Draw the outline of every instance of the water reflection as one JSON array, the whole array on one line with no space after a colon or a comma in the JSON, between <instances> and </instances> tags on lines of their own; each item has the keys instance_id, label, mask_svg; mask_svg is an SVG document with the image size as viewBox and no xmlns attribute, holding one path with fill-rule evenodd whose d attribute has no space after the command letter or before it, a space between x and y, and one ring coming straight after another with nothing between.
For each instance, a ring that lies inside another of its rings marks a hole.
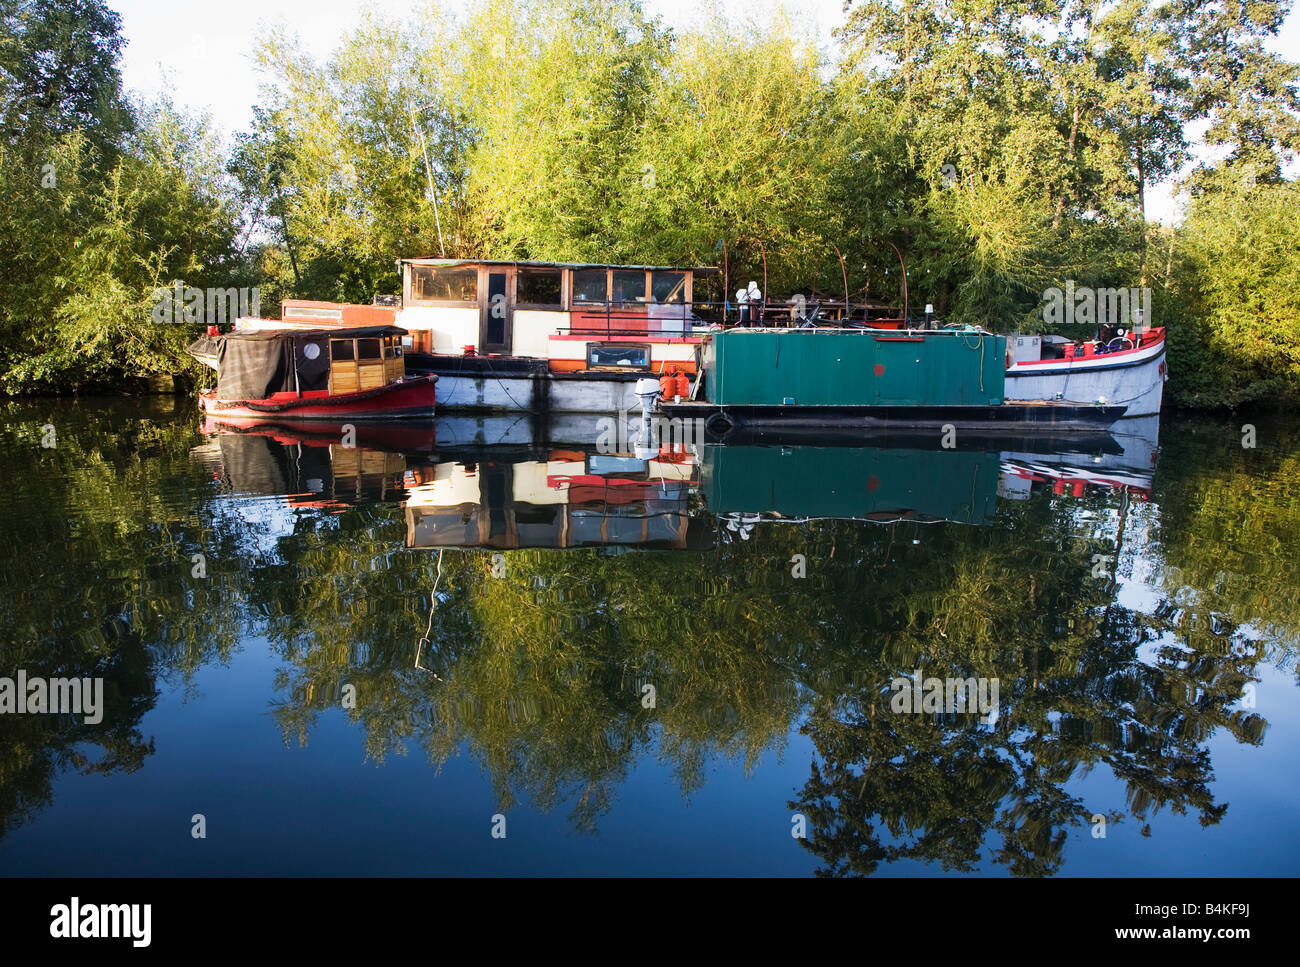
<instances>
[{"instance_id":1,"label":"water reflection","mask_svg":"<svg viewBox=\"0 0 1300 967\"><path fill-rule=\"evenodd\" d=\"M405 504L408 547L573 548L591 546L704 549L711 546L710 531L702 519L690 513L695 466L693 456L684 450L668 451L651 456L590 454L579 450L549 449L537 459L504 460L491 455L480 461L462 458L406 473L408 495Z\"/></svg>"},{"instance_id":2,"label":"water reflection","mask_svg":"<svg viewBox=\"0 0 1300 967\"><path fill-rule=\"evenodd\" d=\"M958 872L991 863L1019 875L1047 875L1069 866L1068 832L1106 820L1158 829L1160 816L1192 814L1206 827L1222 821L1228 798L1216 793L1209 737L1228 736L1243 750L1263 743L1266 722L1248 699L1265 663L1293 667L1298 462L1281 449L1249 465L1208 429L1173 433L1157 466L1152 435L1053 452L916 446L703 446L606 455L571 439L556 444L512 423L401 428L399 438L360 435L345 446L342 427L198 433L188 417L90 411L45 454L23 435L32 418L11 406L8 434L20 462L0 505L10 523L2 569L13 594L4 611L4 666L105 676L118 706L100 728L33 719L1 721L0 833L49 806L53 776L64 770L132 771L152 752L142 726L157 695L255 637L269 642L278 667L268 704L286 741L305 744L351 684L358 700L346 711L373 762L415 748L435 767L468 754L482 766L500 808L564 809L575 828L597 834L633 770L645 759L668 765L684 802L705 786L712 762L742 761L750 770L803 734L816 751L787 805L810 819L806 849L824 874L869 874L911 860ZM966 712L895 713L890 682L920 670L924 676L998 679L999 707L991 725ZM1090 800L1078 783L1092 769L1111 793ZM194 577L193 555L206 556L206 577Z\"/></svg>"}]
</instances>

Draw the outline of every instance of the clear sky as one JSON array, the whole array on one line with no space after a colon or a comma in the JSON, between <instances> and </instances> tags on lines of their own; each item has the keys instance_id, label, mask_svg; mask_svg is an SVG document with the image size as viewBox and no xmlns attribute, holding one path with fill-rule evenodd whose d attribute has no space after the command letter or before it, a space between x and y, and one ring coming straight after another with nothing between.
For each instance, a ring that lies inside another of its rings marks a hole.
<instances>
[{"instance_id":1,"label":"clear sky","mask_svg":"<svg viewBox=\"0 0 1300 967\"><path fill-rule=\"evenodd\" d=\"M260 78L250 62L255 39L270 24L285 23L298 33L306 48L322 58L356 22L364 4L355 0L221 0L212 4L181 0L108 0L123 17L123 34L128 42L122 67L127 87L150 96L170 87L178 104L196 112L207 112L227 135L248 126L252 105L257 102ZM735 18L769 19L782 13L776 4L733 0L645 0L646 11L662 16L670 25L688 26L711 1ZM827 49L832 45L831 31L844 21L843 0L799 0L785 4L785 15ZM1293 9L1280 36L1269 46L1292 61L1300 60L1300 14ZM1153 217L1168 219L1178 207L1167 187L1159 186L1148 195ZM403 16L423 5L417 0L393 0L376 6L391 16ZM449 10L463 9L464 1L442 4Z\"/></svg>"}]
</instances>

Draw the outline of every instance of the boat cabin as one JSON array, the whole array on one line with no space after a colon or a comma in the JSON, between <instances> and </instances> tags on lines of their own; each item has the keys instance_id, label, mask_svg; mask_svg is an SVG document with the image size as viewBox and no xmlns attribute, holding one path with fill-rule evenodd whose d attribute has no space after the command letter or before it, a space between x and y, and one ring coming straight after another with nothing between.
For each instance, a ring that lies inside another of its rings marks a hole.
<instances>
[{"instance_id":1,"label":"boat cabin","mask_svg":"<svg viewBox=\"0 0 1300 967\"><path fill-rule=\"evenodd\" d=\"M407 331L394 325L347 328L305 329L273 329L237 332L220 337L212 360L218 373L217 398L228 400L266 400L281 394L334 396L384 387L403 379L405 370L402 341Z\"/></svg>"},{"instance_id":2,"label":"boat cabin","mask_svg":"<svg viewBox=\"0 0 1300 967\"><path fill-rule=\"evenodd\" d=\"M397 297L375 297L392 301L378 302L372 305L339 303L313 300L287 299L282 300L279 320L243 316L236 320L234 332L293 329L317 329L325 327L340 327L344 328L389 325L394 325L400 310Z\"/></svg>"},{"instance_id":3,"label":"boat cabin","mask_svg":"<svg viewBox=\"0 0 1300 967\"><path fill-rule=\"evenodd\" d=\"M700 268L417 258L399 260L402 279L402 310L397 320L411 333L411 351L444 354L486 354L549 359L551 371L649 370L664 362L693 370L698 337L693 330L704 323L693 310L706 278L719 276L717 268Z\"/></svg>"}]
</instances>

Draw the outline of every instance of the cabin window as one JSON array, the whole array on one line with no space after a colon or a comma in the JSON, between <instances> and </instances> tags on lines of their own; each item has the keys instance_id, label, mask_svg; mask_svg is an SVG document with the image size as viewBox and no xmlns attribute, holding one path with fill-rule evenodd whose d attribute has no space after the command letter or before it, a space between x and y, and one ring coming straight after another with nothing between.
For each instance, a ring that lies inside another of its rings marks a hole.
<instances>
[{"instance_id":1,"label":"cabin window","mask_svg":"<svg viewBox=\"0 0 1300 967\"><path fill-rule=\"evenodd\" d=\"M652 301L661 304L682 304L685 300L686 272L671 272L657 271L652 273Z\"/></svg>"},{"instance_id":2,"label":"cabin window","mask_svg":"<svg viewBox=\"0 0 1300 967\"><path fill-rule=\"evenodd\" d=\"M639 302L644 304L646 295L646 271L613 271L613 294L612 301L618 303Z\"/></svg>"},{"instance_id":3,"label":"cabin window","mask_svg":"<svg viewBox=\"0 0 1300 967\"><path fill-rule=\"evenodd\" d=\"M410 269L410 297L413 302L456 303L476 303L478 299L478 269L471 267L448 267L412 265Z\"/></svg>"},{"instance_id":4,"label":"cabin window","mask_svg":"<svg viewBox=\"0 0 1300 967\"><path fill-rule=\"evenodd\" d=\"M400 358L402 354L402 350L400 346L396 345L390 340L385 340L384 359L393 359Z\"/></svg>"},{"instance_id":5,"label":"cabin window","mask_svg":"<svg viewBox=\"0 0 1300 967\"><path fill-rule=\"evenodd\" d=\"M286 304L282 304L282 318L296 317L301 318L317 318L341 321L343 317L342 308L309 307Z\"/></svg>"},{"instance_id":6,"label":"cabin window","mask_svg":"<svg viewBox=\"0 0 1300 967\"><path fill-rule=\"evenodd\" d=\"M518 269L516 304L553 308L560 308L562 304L562 269L525 268Z\"/></svg>"},{"instance_id":7,"label":"cabin window","mask_svg":"<svg viewBox=\"0 0 1300 967\"><path fill-rule=\"evenodd\" d=\"M650 354L649 347L641 345L588 344L588 368L617 367L631 369L647 369L650 364Z\"/></svg>"},{"instance_id":8,"label":"cabin window","mask_svg":"<svg viewBox=\"0 0 1300 967\"><path fill-rule=\"evenodd\" d=\"M590 270L575 270L572 275L573 281L573 302L577 302L605 304L607 297L607 272L604 268Z\"/></svg>"},{"instance_id":9,"label":"cabin window","mask_svg":"<svg viewBox=\"0 0 1300 967\"><path fill-rule=\"evenodd\" d=\"M331 359L334 361L349 361L355 359L353 340L331 340Z\"/></svg>"},{"instance_id":10,"label":"cabin window","mask_svg":"<svg viewBox=\"0 0 1300 967\"><path fill-rule=\"evenodd\" d=\"M381 343L379 339L361 339L357 340L358 348L358 359L366 360L382 358L381 349Z\"/></svg>"}]
</instances>

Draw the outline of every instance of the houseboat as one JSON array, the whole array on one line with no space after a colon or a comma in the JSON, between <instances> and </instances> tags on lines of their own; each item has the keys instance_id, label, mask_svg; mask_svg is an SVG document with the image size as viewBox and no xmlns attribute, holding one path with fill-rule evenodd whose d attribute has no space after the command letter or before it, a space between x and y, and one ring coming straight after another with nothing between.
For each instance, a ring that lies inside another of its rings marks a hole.
<instances>
[{"instance_id":1,"label":"houseboat","mask_svg":"<svg viewBox=\"0 0 1300 967\"><path fill-rule=\"evenodd\" d=\"M706 397L704 349L709 339L737 330L719 328L727 303L717 300L726 284L717 268L428 258L398 259L402 293L371 306L285 299L279 320L240 319L239 332L392 324L407 331L402 340L406 373L437 375L440 413L610 414L636 407L635 380L675 372L684 377L691 399ZM996 349L982 330L934 326L891 316L871 319L868 307L844 303L800 313L790 304L768 302L752 283L742 304L750 324L738 330L792 333L849 333L866 336L882 350L923 348L911 364L924 383L895 401L887 399L904 369L890 360L872 361L865 371L874 421L918 416L919 409L896 414L890 406L953 405L943 383L953 372L942 359L960 339L982 353L981 371L1001 370L999 390L973 405L1000 405L991 420L1094 426L1115 411L1129 417L1158 413L1165 374L1164 329L1077 344L1052 336L1014 336ZM852 406L857 397L853 391L836 394L825 406ZM799 418L831 416L800 403ZM823 370L809 373L833 383L843 380ZM888 377L873 376L875 365L886 366Z\"/></svg>"},{"instance_id":2,"label":"houseboat","mask_svg":"<svg viewBox=\"0 0 1300 967\"><path fill-rule=\"evenodd\" d=\"M281 313L279 319L268 319L253 317L242 317L236 322L235 331L244 332L289 329L307 330L325 328L351 328L371 326L396 325L400 307L396 297L381 297L382 301L372 305L338 303L314 300L284 299L281 304ZM411 339L409 335L402 341L409 348Z\"/></svg>"},{"instance_id":3,"label":"houseboat","mask_svg":"<svg viewBox=\"0 0 1300 967\"><path fill-rule=\"evenodd\" d=\"M384 420L403 418L431 418L434 412L436 375L407 376L401 341L408 333L399 327L385 325L353 328L302 329L275 329L218 334L211 331L188 348L189 353L217 371L217 387L200 393L200 405L210 418L227 422Z\"/></svg>"},{"instance_id":4,"label":"houseboat","mask_svg":"<svg viewBox=\"0 0 1300 967\"><path fill-rule=\"evenodd\" d=\"M717 275L717 269L655 266L623 266L564 263L401 259L402 301L399 324L412 334L407 363L412 370L439 376L439 406L444 411L471 410L608 413L626 409L635 402L630 389L637 378L674 370L687 375L696 372L702 331L709 323L695 314L700 280Z\"/></svg>"},{"instance_id":5,"label":"houseboat","mask_svg":"<svg viewBox=\"0 0 1300 967\"><path fill-rule=\"evenodd\" d=\"M439 412L614 413L637 404L630 388L637 378L675 371L688 377L697 371L699 344L709 322L698 315L704 283L719 276L718 269L705 267L628 266L564 263L421 258L398 260L402 283L401 304L367 306L285 299L279 320L240 318L235 330L245 333L355 325L394 324L407 331L402 343L406 373L437 376Z\"/></svg>"}]
</instances>

